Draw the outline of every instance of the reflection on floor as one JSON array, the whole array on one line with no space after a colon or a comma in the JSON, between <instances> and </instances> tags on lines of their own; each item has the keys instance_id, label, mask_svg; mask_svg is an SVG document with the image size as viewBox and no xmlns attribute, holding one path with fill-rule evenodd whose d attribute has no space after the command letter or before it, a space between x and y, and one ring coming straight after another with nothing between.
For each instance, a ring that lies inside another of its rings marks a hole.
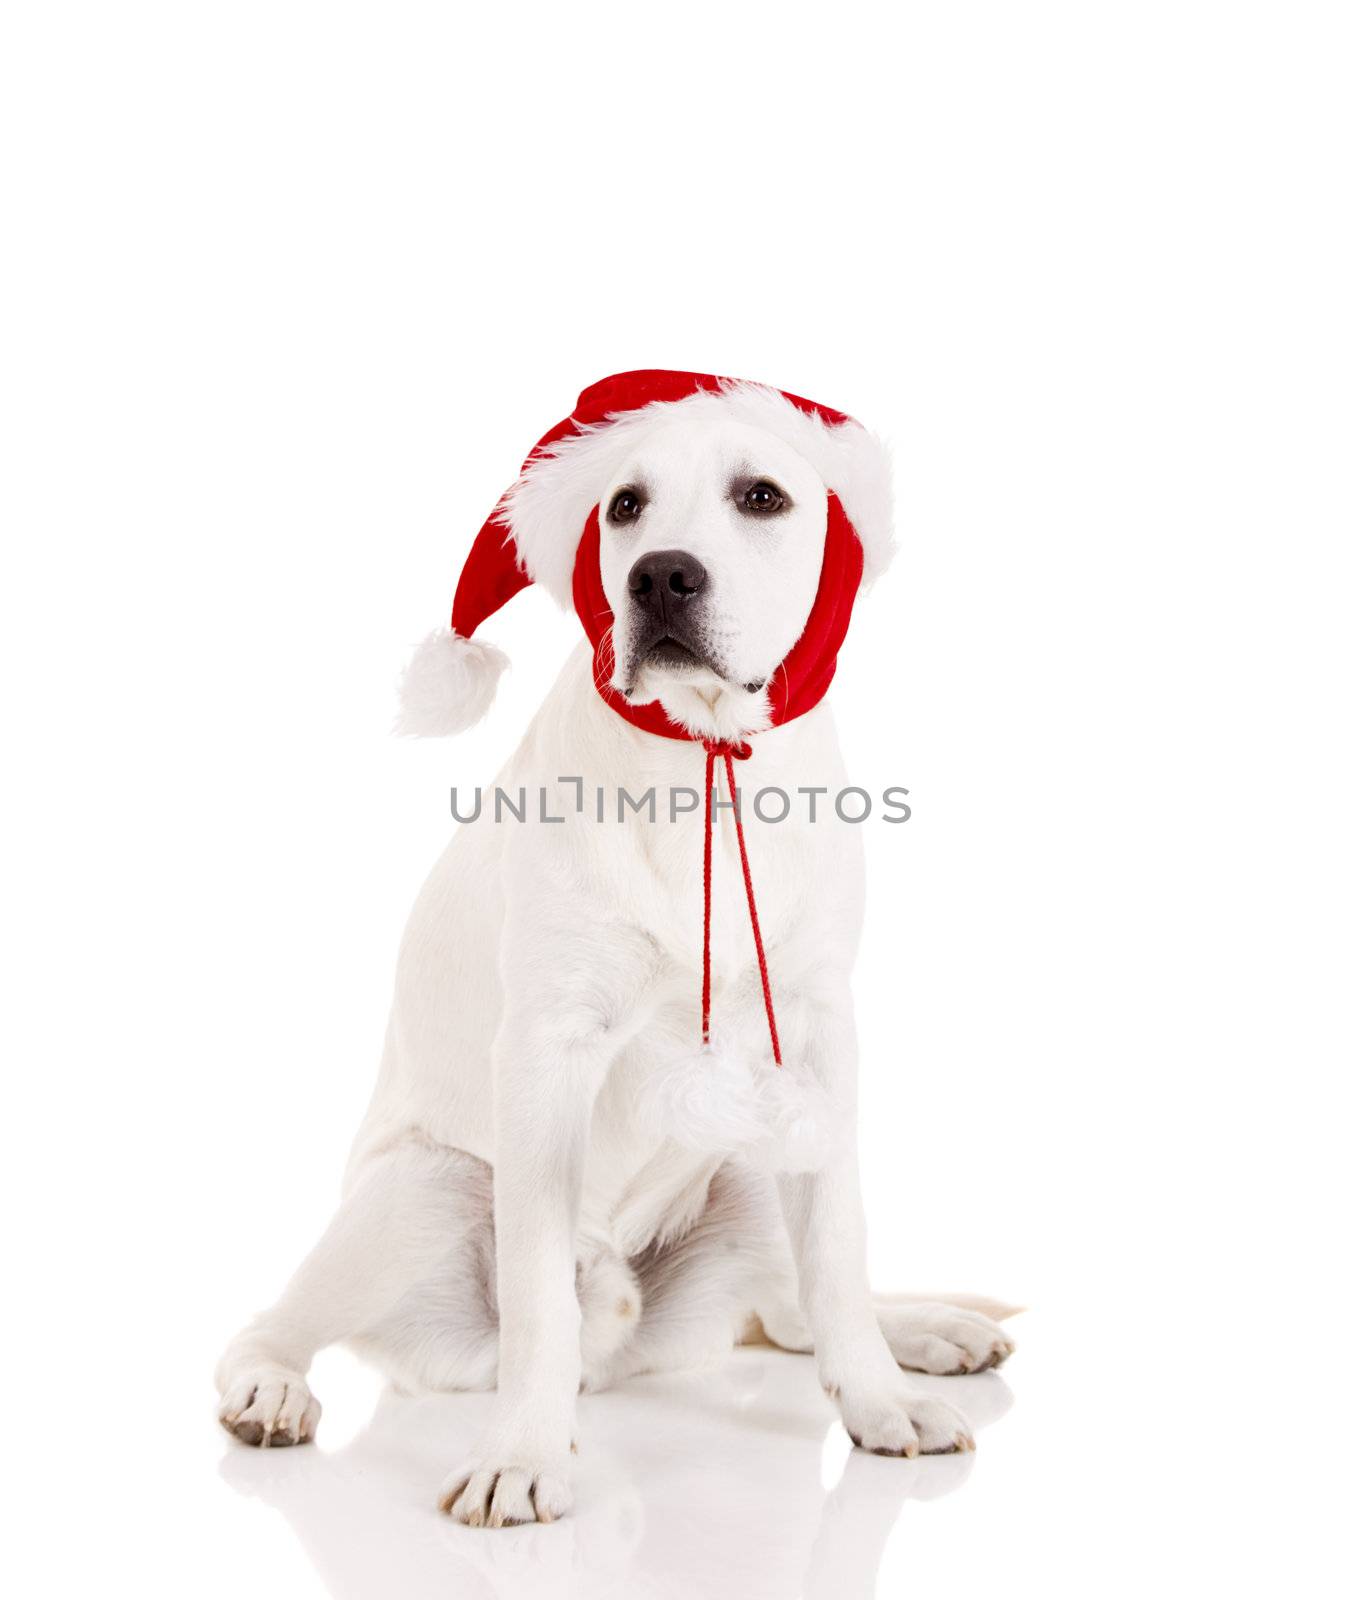
<instances>
[{"instance_id":1,"label":"reflection on floor","mask_svg":"<svg viewBox=\"0 0 1354 1600\"><path fill-rule=\"evenodd\" d=\"M492 1531L461 1528L434 1511L435 1490L448 1469L470 1447L492 1399L482 1395L410 1399L385 1391L364 1431L329 1454L322 1422L318 1446L262 1453L223 1440L222 1474L234 1489L284 1513L331 1593L342 1600L472 1597L483 1600L544 1600L545 1596L765 1600L861 1600L874 1596L881 1555L905 1501L936 1498L959 1489L975 1463L972 1455L899 1462L852 1450L806 1359L757 1347L739 1351L714 1372L638 1380L580 1402L581 1451L574 1515L552 1526ZM996 1373L967 1378L914 1380L960 1405L978 1429L995 1422L1011 1405L1011 1392Z\"/></svg>"}]
</instances>

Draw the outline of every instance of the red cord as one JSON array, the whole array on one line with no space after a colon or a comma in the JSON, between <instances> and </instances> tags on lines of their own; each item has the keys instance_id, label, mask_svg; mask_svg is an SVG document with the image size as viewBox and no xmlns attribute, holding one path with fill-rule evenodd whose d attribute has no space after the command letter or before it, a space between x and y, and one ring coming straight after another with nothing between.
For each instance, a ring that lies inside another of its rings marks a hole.
<instances>
[{"instance_id":1,"label":"red cord","mask_svg":"<svg viewBox=\"0 0 1354 1600\"><path fill-rule=\"evenodd\" d=\"M702 1044L708 1046L710 1037L711 969L712 853L712 800L715 754L713 748L706 747L704 842L704 923L702 1010Z\"/></svg>"},{"instance_id":2,"label":"red cord","mask_svg":"<svg viewBox=\"0 0 1354 1600\"><path fill-rule=\"evenodd\" d=\"M736 754L742 757L749 753L746 745L738 747L706 745L705 841L704 860L704 928L702 1018L702 1043L709 1045L709 1031L711 980L710 967L712 880L713 788L715 754L722 754L729 783L749 915L759 966L763 996L774 1060L778 1067L783 1064L770 984L769 970L764 949L734 775L733 759Z\"/></svg>"}]
</instances>

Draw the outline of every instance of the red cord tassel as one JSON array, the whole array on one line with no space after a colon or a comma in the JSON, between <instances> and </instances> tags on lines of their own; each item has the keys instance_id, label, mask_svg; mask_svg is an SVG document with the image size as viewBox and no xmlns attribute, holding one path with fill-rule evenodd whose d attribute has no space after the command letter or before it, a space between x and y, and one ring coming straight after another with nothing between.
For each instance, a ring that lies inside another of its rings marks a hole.
<instances>
[{"instance_id":1,"label":"red cord tassel","mask_svg":"<svg viewBox=\"0 0 1354 1600\"><path fill-rule=\"evenodd\" d=\"M714 766L716 755L722 756L729 784L750 922L758 960L764 1002L773 1056L778 1067L783 1064L766 957L762 938L733 769L733 758L745 759L750 753L748 745L706 744L704 866L704 929L702 1007L702 1043L707 1046L710 1040L712 864Z\"/></svg>"}]
</instances>

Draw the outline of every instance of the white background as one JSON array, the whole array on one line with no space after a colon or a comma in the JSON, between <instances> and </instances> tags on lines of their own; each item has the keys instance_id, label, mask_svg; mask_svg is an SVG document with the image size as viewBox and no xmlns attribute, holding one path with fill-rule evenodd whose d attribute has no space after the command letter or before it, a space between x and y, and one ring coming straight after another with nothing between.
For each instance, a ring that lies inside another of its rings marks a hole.
<instances>
[{"instance_id":1,"label":"white background","mask_svg":"<svg viewBox=\"0 0 1354 1600\"><path fill-rule=\"evenodd\" d=\"M1348 1593L1348 1121L1350 932L1351 56L1347 8L1309 4L473 6L69 3L10 4L0 37L3 452L6 932L6 1502L33 1561L17 1592L263 1595L869 1595L881 1531L909 1498L878 1564L879 1594ZM272 1294L322 1224L373 1073L404 910L448 832L447 788L490 778L578 631L533 592L485 630L515 661L490 721L460 742L412 747L389 738L393 681L408 644L444 617L468 541L532 442L598 376L649 364L766 379L855 413L896 445L901 559L860 610L833 695L854 780L913 791L907 826L867 825L872 904L858 992L865 1047L863 1142L874 1273L880 1286L987 1290L1028 1304L1015 1361L971 1398L986 1428L968 1480L877 1462L844 1480L806 1551L846 1452L801 1363L747 1354L721 1375L597 1401L591 1509L557 1528L490 1537L438 1522L431 1499L480 1402L386 1403L364 1435L377 1383L342 1354L317 1366L326 1415L317 1449L249 1458L215 1428L209 1371L226 1336Z\"/></svg>"}]
</instances>

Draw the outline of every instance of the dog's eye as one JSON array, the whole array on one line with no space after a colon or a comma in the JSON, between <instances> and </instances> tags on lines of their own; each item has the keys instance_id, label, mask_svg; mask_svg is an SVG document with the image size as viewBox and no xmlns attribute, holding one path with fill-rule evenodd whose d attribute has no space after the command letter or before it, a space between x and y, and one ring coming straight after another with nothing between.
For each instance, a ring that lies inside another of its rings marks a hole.
<instances>
[{"instance_id":1,"label":"dog's eye","mask_svg":"<svg viewBox=\"0 0 1354 1600\"><path fill-rule=\"evenodd\" d=\"M618 492L613 498L608 511L608 520L614 523L622 523L632 521L639 516L644 504L633 490L625 489Z\"/></svg>"},{"instance_id":2,"label":"dog's eye","mask_svg":"<svg viewBox=\"0 0 1354 1600\"><path fill-rule=\"evenodd\" d=\"M783 504L783 495L774 485L766 481L758 481L748 488L744 496L744 504L748 510L757 513L767 513L779 510Z\"/></svg>"}]
</instances>

